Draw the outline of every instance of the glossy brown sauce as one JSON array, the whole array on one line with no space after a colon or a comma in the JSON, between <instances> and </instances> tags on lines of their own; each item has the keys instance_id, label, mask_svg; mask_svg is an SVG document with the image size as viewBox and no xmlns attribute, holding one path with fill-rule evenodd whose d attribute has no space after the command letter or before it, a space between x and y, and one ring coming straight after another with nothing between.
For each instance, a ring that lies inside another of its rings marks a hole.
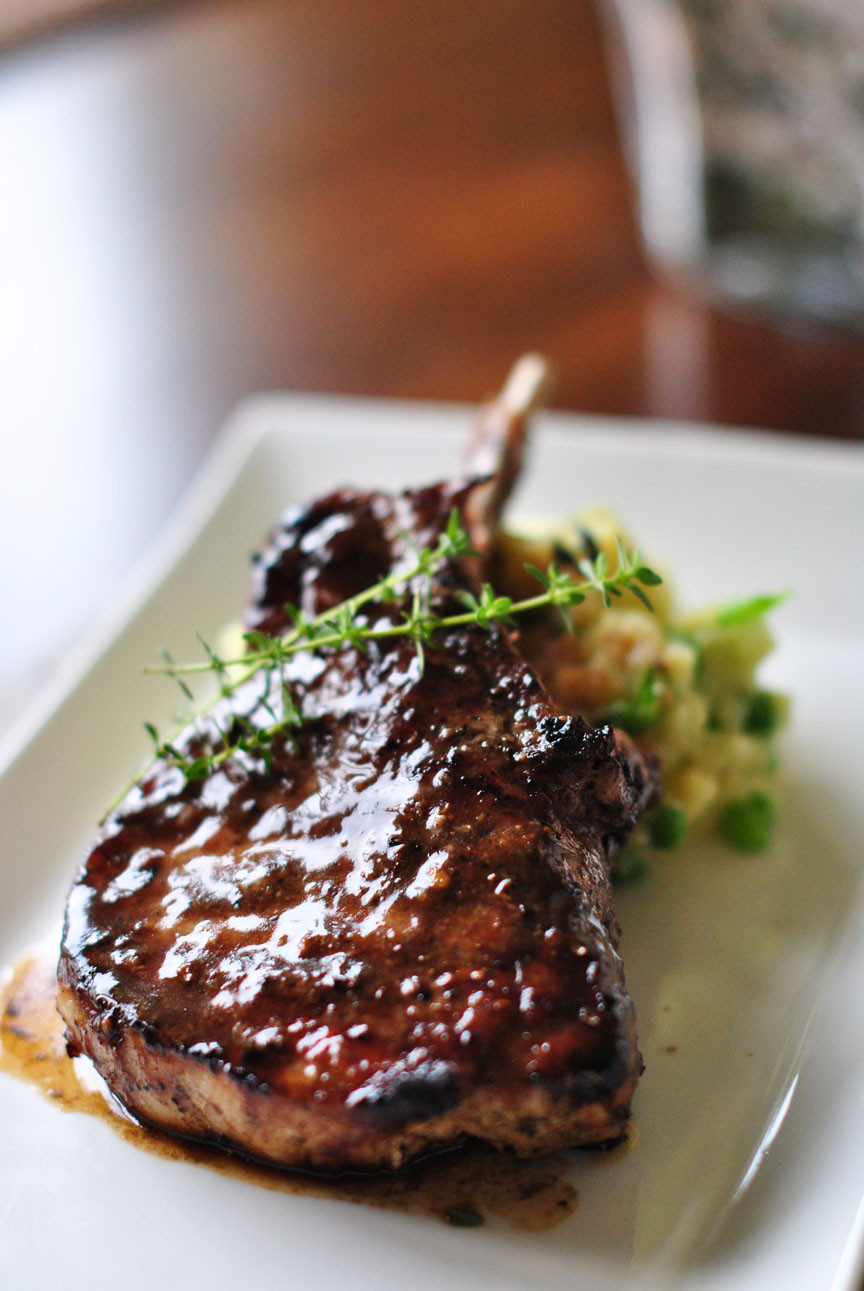
<instances>
[{"instance_id":1,"label":"glossy brown sauce","mask_svg":"<svg viewBox=\"0 0 864 1291\"><path fill-rule=\"evenodd\" d=\"M171 1159L195 1163L267 1189L314 1196L433 1216L456 1226L474 1226L494 1217L522 1231L540 1231L555 1226L574 1211L578 1194L566 1178L568 1154L523 1161L478 1144L444 1153L394 1173L329 1179L265 1166L203 1145L176 1139L138 1124L114 1100L87 1058L67 1056L62 1023L55 1006L55 951L41 950L24 954L14 966L0 994L0 1070L28 1082L63 1109L98 1116L133 1145Z\"/></svg>"}]
</instances>

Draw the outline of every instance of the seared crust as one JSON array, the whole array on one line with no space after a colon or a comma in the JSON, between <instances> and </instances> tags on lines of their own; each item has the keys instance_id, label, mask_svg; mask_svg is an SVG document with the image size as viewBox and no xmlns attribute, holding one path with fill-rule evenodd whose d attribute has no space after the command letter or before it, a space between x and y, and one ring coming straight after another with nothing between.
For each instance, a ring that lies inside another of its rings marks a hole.
<instances>
[{"instance_id":1,"label":"seared crust","mask_svg":"<svg viewBox=\"0 0 864 1291\"><path fill-rule=\"evenodd\" d=\"M137 1028L122 1028L115 1039L101 1031L102 1017L85 996L72 994L66 987L57 996L63 1017L76 1019L69 1036L86 1035L87 1050L112 1091L141 1122L175 1135L208 1142L270 1164L337 1173L397 1168L414 1158L473 1137L525 1157L566 1147L614 1143L624 1134L636 1078L635 1071L603 1098L580 1104L565 1096L554 1098L544 1088L523 1089L515 1099L502 1090L473 1090L448 1111L378 1124L338 1106L325 1110L289 1099L219 1063L209 1063L151 1044Z\"/></svg>"},{"instance_id":2,"label":"seared crust","mask_svg":"<svg viewBox=\"0 0 864 1291\"><path fill-rule=\"evenodd\" d=\"M424 671L405 640L359 652L295 657L286 674L306 720L292 741L277 741L271 770L250 757L186 786L178 770L160 765L125 799L87 859L70 894L59 969L59 1003L71 1044L89 1054L118 1097L142 1120L179 1134L211 1140L278 1164L326 1170L393 1167L422 1152L475 1136L524 1154L619 1139L640 1068L632 1006L625 990L608 879L609 861L654 791L650 772L609 727L598 731L557 713L503 630L450 632L428 652ZM285 600L314 613L365 587L405 555L405 532L433 542L452 505L470 503L471 485L424 490L399 496L340 494L288 514L256 567L248 624L272 632L283 629ZM238 710L267 723L257 679L232 701ZM452 565L435 593L442 610L466 576ZM216 737L207 728L184 737L192 751ZM397 610L369 606L370 621Z\"/></svg>"}]
</instances>

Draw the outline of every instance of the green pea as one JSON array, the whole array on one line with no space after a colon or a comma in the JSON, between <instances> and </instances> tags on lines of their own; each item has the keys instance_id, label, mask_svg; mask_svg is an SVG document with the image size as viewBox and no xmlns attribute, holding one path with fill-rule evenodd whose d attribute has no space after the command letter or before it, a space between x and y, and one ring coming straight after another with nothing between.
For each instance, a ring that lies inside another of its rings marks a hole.
<instances>
[{"instance_id":1,"label":"green pea","mask_svg":"<svg viewBox=\"0 0 864 1291\"><path fill-rule=\"evenodd\" d=\"M675 849L682 843L688 831L688 819L683 810L670 804L661 802L648 817L647 826L650 841L654 847L665 849Z\"/></svg>"},{"instance_id":2,"label":"green pea","mask_svg":"<svg viewBox=\"0 0 864 1291\"><path fill-rule=\"evenodd\" d=\"M764 850L769 844L772 830L776 822L776 806L773 799L765 793L753 791L744 798L729 803L721 813L718 824L721 835L729 844L739 850L752 853Z\"/></svg>"},{"instance_id":3,"label":"green pea","mask_svg":"<svg viewBox=\"0 0 864 1291\"><path fill-rule=\"evenodd\" d=\"M637 883L645 878L649 870L649 863L641 853L627 846L615 859L612 868L612 880L616 887L621 887Z\"/></svg>"},{"instance_id":4,"label":"green pea","mask_svg":"<svg viewBox=\"0 0 864 1291\"><path fill-rule=\"evenodd\" d=\"M743 721L743 729L746 733L763 736L770 736L778 730L781 720L780 711L773 695L765 691L756 691L750 699Z\"/></svg>"}]
</instances>

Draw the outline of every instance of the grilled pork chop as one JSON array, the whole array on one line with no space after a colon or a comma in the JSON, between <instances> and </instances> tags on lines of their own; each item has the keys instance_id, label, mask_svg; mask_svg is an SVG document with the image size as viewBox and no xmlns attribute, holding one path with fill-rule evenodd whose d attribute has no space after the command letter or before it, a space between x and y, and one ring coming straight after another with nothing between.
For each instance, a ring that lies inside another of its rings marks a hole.
<instances>
[{"instance_id":1,"label":"grilled pork chop","mask_svg":"<svg viewBox=\"0 0 864 1291\"><path fill-rule=\"evenodd\" d=\"M71 1046L89 1054L115 1094L141 1121L282 1165L331 1171L399 1166L413 1156L473 1136L524 1154L620 1139L641 1064L621 968L608 876L610 859L653 793L652 778L638 755L609 727L596 731L556 710L503 628L443 632L421 663L406 639L293 658L285 672L304 719L299 729L275 741L271 767L249 754L188 785L177 768L157 763L109 819L69 894L59 969L59 1004ZM342 492L286 513L256 566L246 622L271 634L286 628L286 601L315 614L368 586L404 558L407 541L434 542L454 505L475 526L488 522L489 481L476 479L398 495ZM432 592L434 609L446 613L472 573L454 560L438 575ZM227 703L262 723L261 681L255 678ZM196 755L217 737L205 722L179 741ZM369 605L368 621L399 615L399 605Z\"/></svg>"}]
</instances>

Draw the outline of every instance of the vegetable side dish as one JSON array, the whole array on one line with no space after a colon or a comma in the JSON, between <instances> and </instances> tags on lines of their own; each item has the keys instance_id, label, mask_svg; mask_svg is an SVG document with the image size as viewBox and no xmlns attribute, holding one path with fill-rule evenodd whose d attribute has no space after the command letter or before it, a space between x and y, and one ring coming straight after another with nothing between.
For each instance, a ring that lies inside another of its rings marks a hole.
<instances>
[{"instance_id":1,"label":"vegetable side dish","mask_svg":"<svg viewBox=\"0 0 864 1291\"><path fill-rule=\"evenodd\" d=\"M608 722L629 733L641 750L660 759L663 797L636 827L631 844L615 863L621 877L636 876L650 851L676 849L688 839L719 833L729 845L743 852L758 852L768 845L776 814L771 788L777 765L776 738L788 718L788 697L761 689L755 672L774 645L765 617L785 596L768 595L692 612L679 611L669 578L650 590L651 610L635 592L626 589L607 606L597 596L566 610L566 620L545 610L529 627L522 626L521 648L554 698L566 711L583 715L592 725ZM568 523L524 523L500 534L494 576L500 589L517 596L529 585L525 565L544 567L553 559L565 570L600 556L614 573L622 550L632 550L632 542L615 513L596 507Z\"/></svg>"}]
</instances>

